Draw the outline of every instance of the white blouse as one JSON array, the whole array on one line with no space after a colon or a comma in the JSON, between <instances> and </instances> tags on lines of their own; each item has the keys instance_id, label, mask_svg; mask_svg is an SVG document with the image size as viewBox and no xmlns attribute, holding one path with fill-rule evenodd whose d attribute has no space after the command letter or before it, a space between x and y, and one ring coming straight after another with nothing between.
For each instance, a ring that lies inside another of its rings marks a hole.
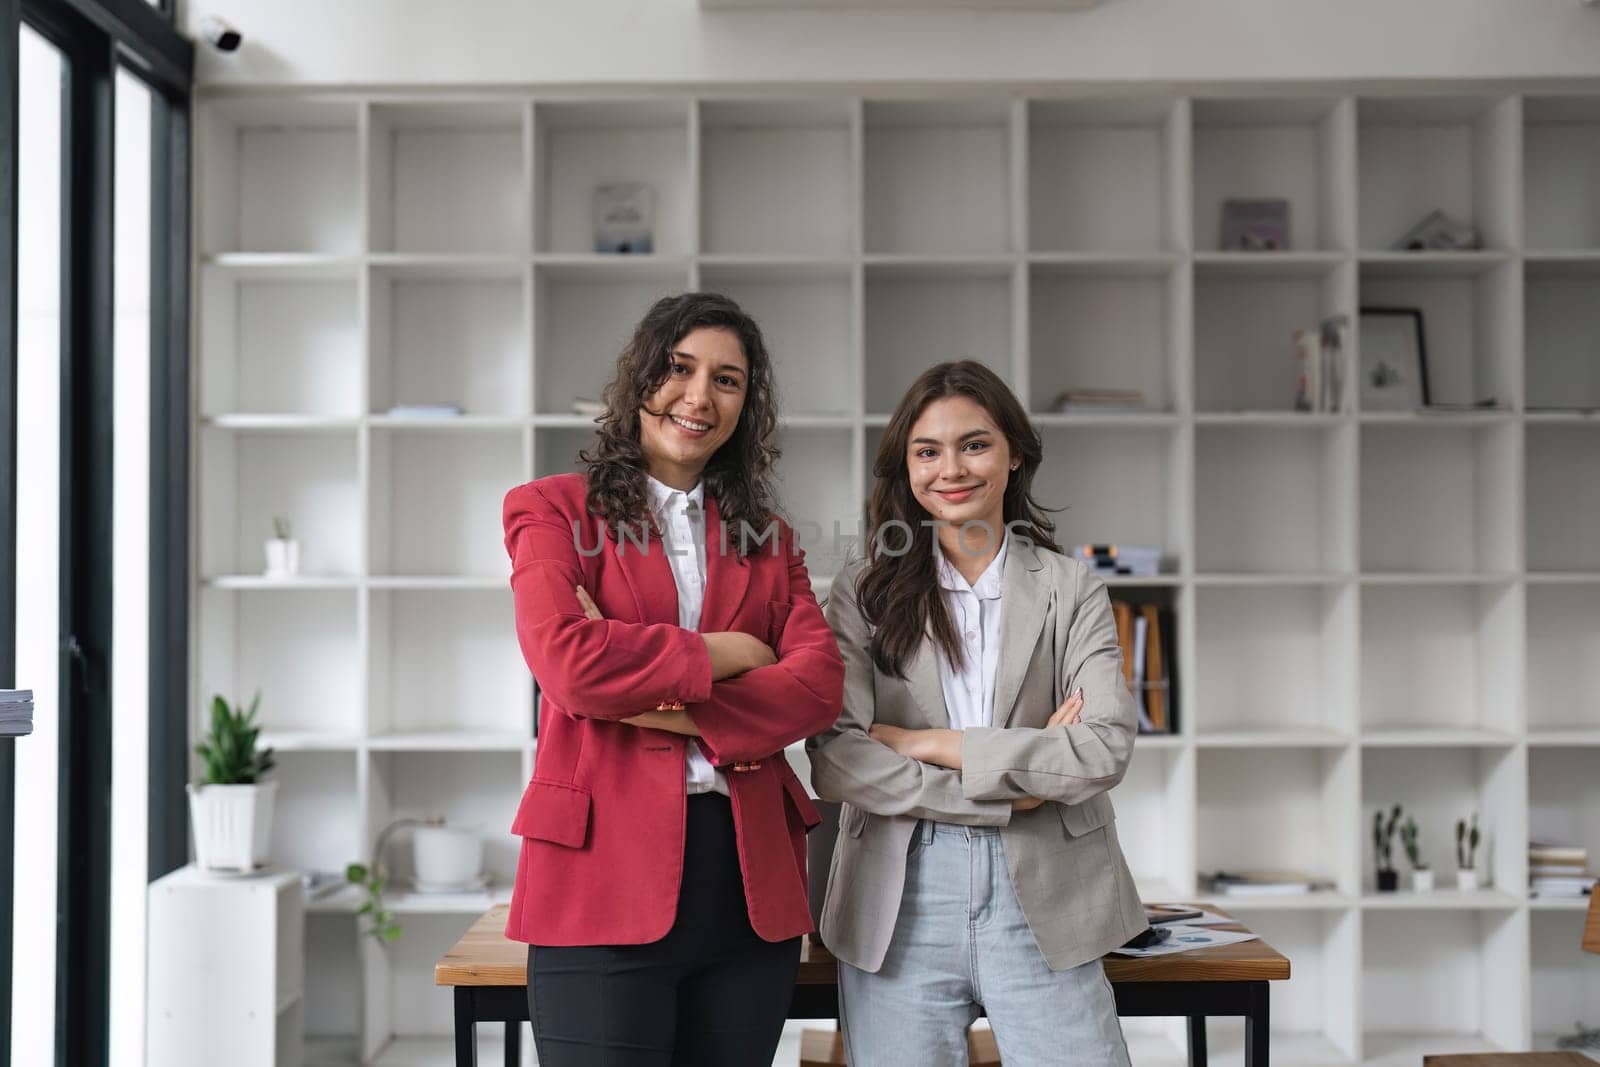
<instances>
[{"instance_id":1,"label":"white blouse","mask_svg":"<svg viewBox=\"0 0 1600 1067\"><path fill-rule=\"evenodd\" d=\"M1008 543L1008 536L976 583L969 584L935 541L936 567L946 609L963 648L963 663L958 667L950 663L942 648L937 654L941 684L952 729L991 726L1000 637L1002 578Z\"/></svg>"},{"instance_id":2,"label":"white blouse","mask_svg":"<svg viewBox=\"0 0 1600 1067\"><path fill-rule=\"evenodd\" d=\"M688 630L699 630L706 582L705 528L703 510L703 480L685 493L646 475L652 510L659 528L677 589L679 625ZM727 795L729 791L725 775L714 768L692 737L686 748L685 782L689 795L715 791Z\"/></svg>"}]
</instances>

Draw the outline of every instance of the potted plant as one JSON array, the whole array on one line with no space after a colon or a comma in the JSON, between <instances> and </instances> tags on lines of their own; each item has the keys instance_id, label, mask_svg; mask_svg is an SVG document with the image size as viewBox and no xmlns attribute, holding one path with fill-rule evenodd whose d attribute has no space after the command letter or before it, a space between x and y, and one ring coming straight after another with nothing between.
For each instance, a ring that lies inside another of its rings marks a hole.
<instances>
[{"instance_id":1,"label":"potted plant","mask_svg":"<svg viewBox=\"0 0 1600 1067\"><path fill-rule=\"evenodd\" d=\"M1392 852L1393 840L1402 810L1400 804L1395 804L1386 821L1382 809L1374 814L1373 837L1377 867L1376 878L1376 888L1381 892L1391 892L1397 888L1397 873L1393 867Z\"/></svg>"},{"instance_id":2,"label":"potted plant","mask_svg":"<svg viewBox=\"0 0 1600 1067\"><path fill-rule=\"evenodd\" d=\"M1412 869L1412 889L1417 892L1431 891L1435 884L1432 870L1422 857L1417 823L1409 815L1401 829L1401 840Z\"/></svg>"},{"instance_id":3,"label":"potted plant","mask_svg":"<svg viewBox=\"0 0 1600 1067\"><path fill-rule=\"evenodd\" d=\"M1480 841L1480 834L1477 823L1477 816L1475 812L1471 816L1470 825L1467 820L1458 820L1456 826L1456 855L1458 867L1457 880L1457 887L1464 891L1474 890L1480 887L1475 864L1476 851Z\"/></svg>"},{"instance_id":4,"label":"potted plant","mask_svg":"<svg viewBox=\"0 0 1600 1067\"><path fill-rule=\"evenodd\" d=\"M284 578L296 575L299 571L299 543L293 539L289 520L282 516L275 516L273 520L274 537L264 542L266 563L265 576L275 578Z\"/></svg>"},{"instance_id":5,"label":"potted plant","mask_svg":"<svg viewBox=\"0 0 1600 1067\"><path fill-rule=\"evenodd\" d=\"M220 695L213 696L210 725L206 738L194 748L204 763L204 776L198 784L189 784L188 791L197 865L206 870L256 871L267 862L277 782L260 780L274 765L272 748L258 749L259 728L255 723L260 696L258 691L247 710L231 705Z\"/></svg>"},{"instance_id":6,"label":"potted plant","mask_svg":"<svg viewBox=\"0 0 1600 1067\"><path fill-rule=\"evenodd\" d=\"M364 892L366 898L357 914L367 920L366 933L381 945L396 942L403 934L403 928L385 906L383 894L388 885L388 871L382 860L390 838L399 830L409 827L441 826L443 819L400 818L391 822L380 831L375 840L370 861L365 864L357 862L348 864L345 878Z\"/></svg>"}]
</instances>

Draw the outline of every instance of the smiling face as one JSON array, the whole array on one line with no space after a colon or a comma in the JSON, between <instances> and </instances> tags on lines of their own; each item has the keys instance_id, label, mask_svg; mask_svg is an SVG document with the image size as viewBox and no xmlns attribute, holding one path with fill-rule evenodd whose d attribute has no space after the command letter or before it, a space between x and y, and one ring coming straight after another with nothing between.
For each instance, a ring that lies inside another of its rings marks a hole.
<instances>
[{"instance_id":1,"label":"smiling face","mask_svg":"<svg viewBox=\"0 0 1600 1067\"><path fill-rule=\"evenodd\" d=\"M728 329L702 326L685 335L674 347L667 376L658 389L647 396L640 412L640 440L651 476L672 487L687 490L695 484L709 460L734 433L744 405L748 383L748 362L737 336Z\"/></svg>"},{"instance_id":2,"label":"smiling face","mask_svg":"<svg viewBox=\"0 0 1600 1067\"><path fill-rule=\"evenodd\" d=\"M968 397L957 394L931 401L911 426L906 461L911 493L932 518L950 523L954 529L941 529L938 537L949 553L963 523L978 521L986 526L969 534L965 541L968 551L998 550L1004 527L1004 496L1015 461L1007 440L985 408Z\"/></svg>"}]
</instances>

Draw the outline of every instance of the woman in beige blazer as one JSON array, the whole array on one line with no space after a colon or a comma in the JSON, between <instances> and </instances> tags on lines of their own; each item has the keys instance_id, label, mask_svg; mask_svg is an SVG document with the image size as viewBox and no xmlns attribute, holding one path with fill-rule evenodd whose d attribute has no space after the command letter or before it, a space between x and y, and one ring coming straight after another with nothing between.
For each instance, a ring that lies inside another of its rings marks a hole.
<instances>
[{"instance_id":1,"label":"woman in beige blazer","mask_svg":"<svg viewBox=\"0 0 1600 1067\"><path fill-rule=\"evenodd\" d=\"M1144 911L1118 843L1108 791L1123 778L1132 751L1138 712L1123 679L1110 604L1103 582L1082 564L1063 555L1029 487L1043 455L1039 437L1009 388L984 365L967 361L937 365L918 378L891 418L875 461L869 551L835 578L826 611L847 666L843 712L833 728L808 742L814 788L823 798L841 803L840 828L821 917L822 938L840 961L841 1016L849 1058L854 1065L966 1063L965 1030L982 1010L989 1015L1006 1066L1129 1063L1100 956L1145 929Z\"/></svg>"}]
</instances>

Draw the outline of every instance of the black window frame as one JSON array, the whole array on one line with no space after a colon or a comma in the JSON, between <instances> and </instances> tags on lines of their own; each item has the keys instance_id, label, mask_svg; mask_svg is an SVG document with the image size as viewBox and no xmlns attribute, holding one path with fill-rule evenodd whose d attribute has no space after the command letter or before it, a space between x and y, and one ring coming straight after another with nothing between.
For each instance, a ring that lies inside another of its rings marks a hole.
<instances>
[{"instance_id":1,"label":"black window frame","mask_svg":"<svg viewBox=\"0 0 1600 1067\"><path fill-rule=\"evenodd\" d=\"M104 1065L109 1062L109 971L112 712L107 671L111 646L114 107L116 72L126 69L152 89L151 233L149 834L147 880L185 864L188 852L184 784L187 777L190 153L189 111L194 61L192 44L173 29L173 0L0 0L0 448L0 470L8 474L0 500L0 684L14 685L16 574L17 197L19 32L23 21L60 49L68 64L63 102L61 656L60 750L55 1050L57 1063ZM0 745L0 966L9 975L12 963L15 789L13 741ZM12 1024L10 994L0 997L0 1065L9 1062Z\"/></svg>"}]
</instances>

